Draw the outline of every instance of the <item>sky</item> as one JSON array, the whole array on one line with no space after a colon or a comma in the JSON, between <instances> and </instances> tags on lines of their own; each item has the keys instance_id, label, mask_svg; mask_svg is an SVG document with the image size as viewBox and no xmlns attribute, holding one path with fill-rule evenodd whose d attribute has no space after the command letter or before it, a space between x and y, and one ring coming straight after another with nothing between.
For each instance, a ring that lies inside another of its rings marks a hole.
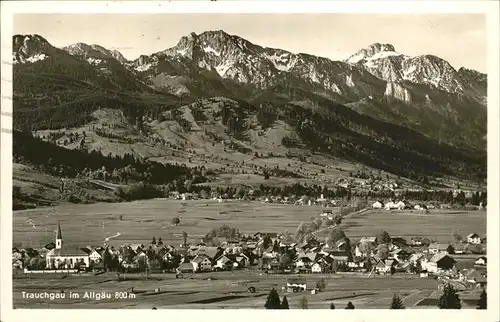
<instances>
[{"instance_id":1,"label":"sky","mask_svg":"<svg viewBox=\"0 0 500 322\"><path fill-rule=\"evenodd\" d=\"M175 46L181 37L193 32L198 34L208 30L223 30L230 34L239 36L261 46L279 48L296 53L306 53L341 61L358 50L376 42L392 44L399 53L411 56L426 54L432 54L447 60L455 68L465 67L487 73L487 23L485 14L356 14L337 13L309 14L161 14L19 14L14 17L14 34L38 34L44 37L54 46L61 47L80 42L91 44L98 44L107 48L119 50L127 59L134 59L143 54L150 54Z\"/></svg>"}]
</instances>

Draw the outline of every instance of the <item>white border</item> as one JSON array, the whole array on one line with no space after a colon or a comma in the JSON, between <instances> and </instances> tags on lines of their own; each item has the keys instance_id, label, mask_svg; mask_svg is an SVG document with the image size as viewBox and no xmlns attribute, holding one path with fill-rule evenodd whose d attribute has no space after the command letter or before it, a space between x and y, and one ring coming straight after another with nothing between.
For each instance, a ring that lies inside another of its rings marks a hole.
<instances>
[{"instance_id":1,"label":"white border","mask_svg":"<svg viewBox=\"0 0 500 322\"><path fill-rule=\"evenodd\" d=\"M175 320L186 319L191 320L234 319L248 321L277 319L302 320L312 318L341 321L421 321L447 319L455 321L500 321L497 305L499 298L498 286L499 258L499 204L497 198L500 194L498 189L499 121L499 6L497 1L280 1L218 1L214 2L206 1L167 1L163 2L141 1L112 2L102 1L1 1L2 38L1 59L2 90L1 115L1 208L0 226L1 232L1 294L1 321L49 321L55 318L68 318L74 321L88 321L94 319L134 319L135 321L147 318ZM11 111L12 75L12 15L18 13L219 13L335 13L483 13L488 15L488 196L488 305L489 309L485 311L471 310L456 311L452 310L414 310L409 311L385 310L338 310L334 311L320 310L269 311L263 310L239 310L233 314L220 310L159 310L155 311L131 310L126 311L92 310L12 310L12 271L11 264L12 230L12 185L12 135L6 132L12 128L12 119L8 116Z\"/></svg>"}]
</instances>

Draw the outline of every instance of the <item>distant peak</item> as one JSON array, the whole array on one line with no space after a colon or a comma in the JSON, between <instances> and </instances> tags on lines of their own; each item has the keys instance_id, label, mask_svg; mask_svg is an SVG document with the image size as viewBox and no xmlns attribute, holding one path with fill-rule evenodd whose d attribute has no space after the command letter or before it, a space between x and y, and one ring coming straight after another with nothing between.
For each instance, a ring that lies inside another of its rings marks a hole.
<instances>
[{"instance_id":1,"label":"distant peak","mask_svg":"<svg viewBox=\"0 0 500 322\"><path fill-rule=\"evenodd\" d=\"M397 55L395 48L392 44L384 43L386 44L380 43L372 43L367 47L359 50L348 58L346 62L353 63L357 63L364 59L368 59L380 53L386 52L391 53L396 53Z\"/></svg>"},{"instance_id":2,"label":"distant peak","mask_svg":"<svg viewBox=\"0 0 500 322\"><path fill-rule=\"evenodd\" d=\"M368 48L375 52L374 53L374 54L379 52L386 51L390 51L394 52L396 51L394 46L391 44L385 43L387 44L378 43L374 43L368 46Z\"/></svg>"}]
</instances>

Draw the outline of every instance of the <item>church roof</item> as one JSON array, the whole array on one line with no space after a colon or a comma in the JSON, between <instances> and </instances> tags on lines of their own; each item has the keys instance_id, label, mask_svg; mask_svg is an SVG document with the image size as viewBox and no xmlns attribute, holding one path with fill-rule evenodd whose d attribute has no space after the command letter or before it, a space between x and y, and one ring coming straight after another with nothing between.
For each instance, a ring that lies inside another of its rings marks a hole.
<instances>
[{"instance_id":1,"label":"church roof","mask_svg":"<svg viewBox=\"0 0 500 322\"><path fill-rule=\"evenodd\" d=\"M48 252L46 256L49 257L62 257L81 256L89 256L86 252L81 249L77 248L67 248L55 249L55 248Z\"/></svg>"}]
</instances>

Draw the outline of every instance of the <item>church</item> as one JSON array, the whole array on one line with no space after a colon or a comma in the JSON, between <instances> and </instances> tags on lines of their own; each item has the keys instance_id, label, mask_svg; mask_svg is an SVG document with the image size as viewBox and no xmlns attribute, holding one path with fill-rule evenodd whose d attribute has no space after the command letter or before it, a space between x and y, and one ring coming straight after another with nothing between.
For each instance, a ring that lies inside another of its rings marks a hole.
<instances>
[{"instance_id":1,"label":"church","mask_svg":"<svg viewBox=\"0 0 500 322\"><path fill-rule=\"evenodd\" d=\"M89 266L89 255L84 251L78 248L72 249L63 247L63 243L60 223L58 221L57 232L55 242L55 248L49 251L46 255L46 269L69 269L84 268Z\"/></svg>"}]
</instances>

